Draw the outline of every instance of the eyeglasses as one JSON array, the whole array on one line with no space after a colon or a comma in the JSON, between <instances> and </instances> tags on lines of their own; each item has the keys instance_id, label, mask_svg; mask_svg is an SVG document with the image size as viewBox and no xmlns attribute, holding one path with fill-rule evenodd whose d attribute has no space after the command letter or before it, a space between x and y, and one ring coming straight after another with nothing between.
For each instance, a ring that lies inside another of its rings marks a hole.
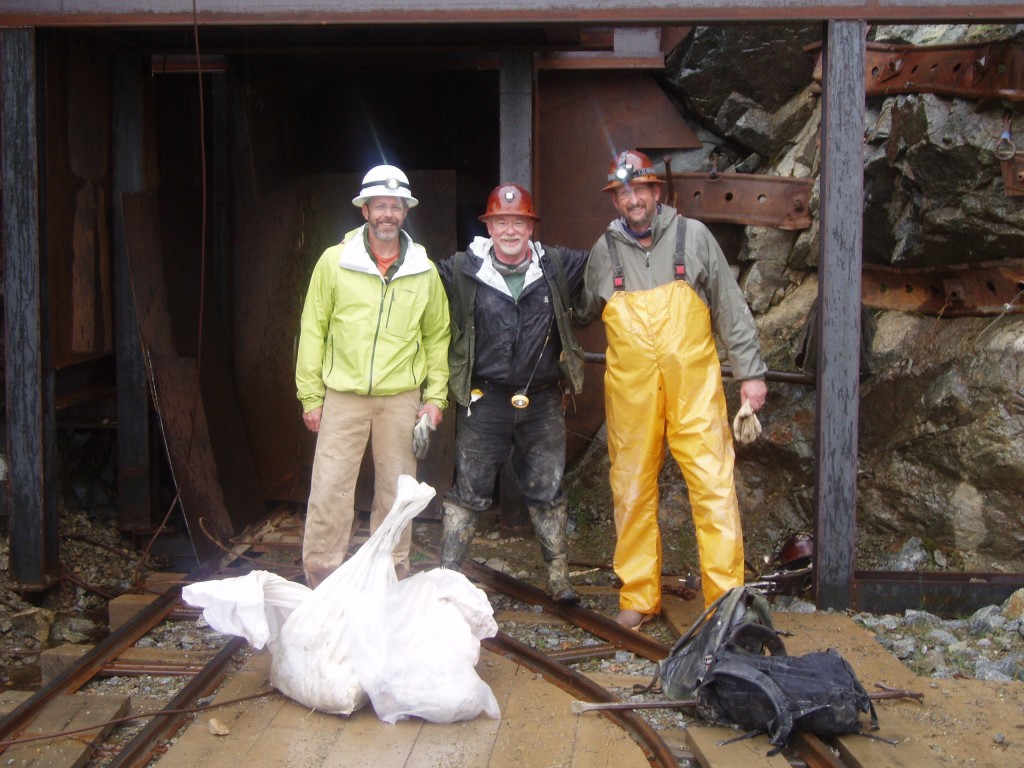
<instances>
[{"instance_id":1,"label":"eyeglasses","mask_svg":"<svg viewBox=\"0 0 1024 768\"><path fill-rule=\"evenodd\" d=\"M491 217L488 222L491 228L498 231L513 230L519 232L524 232L528 230L531 224L530 220L523 218L516 218L512 219Z\"/></svg>"},{"instance_id":2,"label":"eyeglasses","mask_svg":"<svg viewBox=\"0 0 1024 768\"><path fill-rule=\"evenodd\" d=\"M403 213L405 210L405 205L401 203L390 203L380 201L382 202L373 202L368 205L369 210L375 213L380 214L390 213L395 215Z\"/></svg>"},{"instance_id":3,"label":"eyeglasses","mask_svg":"<svg viewBox=\"0 0 1024 768\"><path fill-rule=\"evenodd\" d=\"M638 197L653 196L654 192L653 185L646 183L641 183L637 184L627 184L614 190L614 194L617 200L626 200L635 195Z\"/></svg>"}]
</instances>

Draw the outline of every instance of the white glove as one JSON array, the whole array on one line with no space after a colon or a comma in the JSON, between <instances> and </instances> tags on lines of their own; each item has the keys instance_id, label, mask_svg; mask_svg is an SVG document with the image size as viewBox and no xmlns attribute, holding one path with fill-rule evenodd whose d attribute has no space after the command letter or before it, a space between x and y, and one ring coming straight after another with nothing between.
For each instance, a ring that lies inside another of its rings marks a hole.
<instances>
[{"instance_id":1,"label":"white glove","mask_svg":"<svg viewBox=\"0 0 1024 768\"><path fill-rule=\"evenodd\" d=\"M423 413L419 419L413 429L413 441L412 446L414 454L419 461L426 457L429 447L430 433L436 429L429 414Z\"/></svg>"},{"instance_id":2,"label":"white glove","mask_svg":"<svg viewBox=\"0 0 1024 768\"><path fill-rule=\"evenodd\" d=\"M749 401L744 401L733 422L732 426L735 439L742 445L746 445L754 442L761 433L762 427Z\"/></svg>"}]
</instances>

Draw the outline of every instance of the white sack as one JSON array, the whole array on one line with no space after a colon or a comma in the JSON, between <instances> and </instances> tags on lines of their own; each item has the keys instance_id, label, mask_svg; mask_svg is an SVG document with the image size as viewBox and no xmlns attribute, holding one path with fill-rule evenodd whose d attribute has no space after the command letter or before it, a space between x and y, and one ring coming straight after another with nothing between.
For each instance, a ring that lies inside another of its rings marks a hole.
<instances>
[{"instance_id":1,"label":"white sack","mask_svg":"<svg viewBox=\"0 0 1024 768\"><path fill-rule=\"evenodd\" d=\"M282 628L279 645L272 658L270 682L284 694L309 707L337 714L349 714L365 704L368 698L349 656L349 627L363 620L352 604L364 600L371 604L383 602L389 587L397 583L391 554L402 531L435 495L434 489L403 474L399 479L395 504L381 525L350 559L324 580L294 612Z\"/></svg>"},{"instance_id":2,"label":"white sack","mask_svg":"<svg viewBox=\"0 0 1024 768\"><path fill-rule=\"evenodd\" d=\"M413 715L436 722L456 722L484 714L499 718L498 705L489 687L475 672L481 638L495 635L497 628L487 596L457 572L439 569L397 582L391 555L402 531L436 494L433 488L404 475L399 480L395 505L380 527L351 558L313 590L261 570L243 577L197 583L182 591L187 603L203 607L208 622L217 630L246 637L257 649L267 643L272 655L270 681L278 690L307 707L346 716L365 704L370 694L379 717L391 723Z\"/></svg>"},{"instance_id":3,"label":"white sack","mask_svg":"<svg viewBox=\"0 0 1024 768\"><path fill-rule=\"evenodd\" d=\"M268 643L275 644L282 626L297 606L313 593L306 585L290 581L272 572L257 570L239 577L201 582L185 586L182 591L182 598L188 605L204 608L203 615L208 624L218 632L244 637L254 648L261 649Z\"/></svg>"},{"instance_id":4,"label":"white sack","mask_svg":"<svg viewBox=\"0 0 1024 768\"><path fill-rule=\"evenodd\" d=\"M494 718L500 717L499 706L490 688L477 674L475 666L479 659L480 640L495 635L498 629L486 594L460 573L444 568L413 575L389 589L384 600L375 602L368 598L358 607L361 621L348 627L351 638L349 654L378 717L389 724L414 715L436 723L451 723L475 718L482 713Z\"/></svg>"}]
</instances>

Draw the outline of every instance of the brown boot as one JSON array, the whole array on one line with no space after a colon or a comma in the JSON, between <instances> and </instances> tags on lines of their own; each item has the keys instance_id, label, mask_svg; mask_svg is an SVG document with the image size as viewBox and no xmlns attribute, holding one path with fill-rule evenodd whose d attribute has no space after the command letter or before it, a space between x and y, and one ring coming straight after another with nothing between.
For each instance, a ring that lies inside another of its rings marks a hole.
<instances>
[{"instance_id":1,"label":"brown boot","mask_svg":"<svg viewBox=\"0 0 1024 768\"><path fill-rule=\"evenodd\" d=\"M528 507L535 533L548 569L548 592L557 603L574 604L579 603L579 596L574 590L569 580L566 547L567 508L562 504L550 509L540 509L532 506Z\"/></svg>"}]
</instances>

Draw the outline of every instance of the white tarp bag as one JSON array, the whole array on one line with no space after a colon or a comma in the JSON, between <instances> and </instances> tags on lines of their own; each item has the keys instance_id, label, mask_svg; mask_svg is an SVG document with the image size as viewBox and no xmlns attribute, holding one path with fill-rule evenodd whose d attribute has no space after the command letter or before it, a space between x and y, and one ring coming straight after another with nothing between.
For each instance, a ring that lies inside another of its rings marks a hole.
<instances>
[{"instance_id":1,"label":"white tarp bag","mask_svg":"<svg viewBox=\"0 0 1024 768\"><path fill-rule=\"evenodd\" d=\"M397 582L391 555L402 529L434 498L434 488L403 475L399 480L395 505L380 527L351 558L313 590L269 574L198 583L182 590L187 603L204 607L204 617L214 629L268 645L272 655L271 683L287 696L313 709L348 715L372 699L378 716L390 723L412 715L440 723L471 719L482 713L499 718L498 705L489 687L476 674L480 640L498 631L487 596L457 572L438 569Z\"/></svg>"}]
</instances>

